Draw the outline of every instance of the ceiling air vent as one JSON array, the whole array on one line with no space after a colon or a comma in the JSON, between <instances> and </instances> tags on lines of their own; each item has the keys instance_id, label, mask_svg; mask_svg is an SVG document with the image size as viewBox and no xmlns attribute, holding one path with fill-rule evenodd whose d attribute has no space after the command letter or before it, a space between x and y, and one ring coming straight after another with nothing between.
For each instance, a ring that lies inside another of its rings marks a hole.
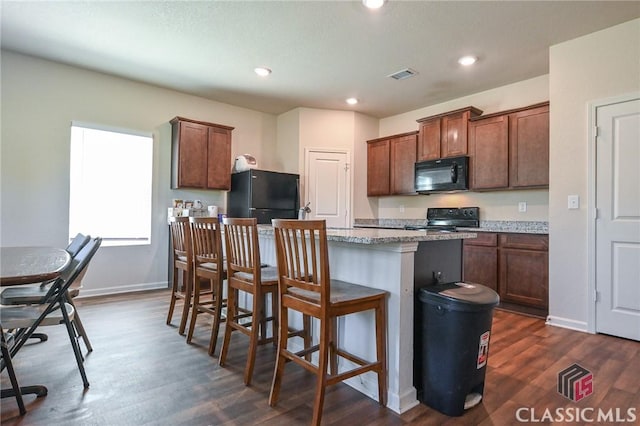
<instances>
[{"instance_id":1,"label":"ceiling air vent","mask_svg":"<svg viewBox=\"0 0 640 426\"><path fill-rule=\"evenodd\" d=\"M388 77L390 77L396 80L402 80L413 76L417 74L418 74L418 72L414 70L409 68L404 69L389 75Z\"/></svg>"}]
</instances>

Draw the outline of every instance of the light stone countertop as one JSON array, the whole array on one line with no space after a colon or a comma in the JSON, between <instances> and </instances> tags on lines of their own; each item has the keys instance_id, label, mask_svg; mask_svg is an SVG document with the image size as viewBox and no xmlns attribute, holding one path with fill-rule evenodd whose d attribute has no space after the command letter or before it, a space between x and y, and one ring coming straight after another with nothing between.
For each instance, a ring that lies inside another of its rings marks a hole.
<instances>
[{"instance_id":1,"label":"light stone countertop","mask_svg":"<svg viewBox=\"0 0 640 426\"><path fill-rule=\"evenodd\" d=\"M327 240L331 241L360 244L380 244L414 242L464 239L477 238L477 233L468 231L460 232L448 232L417 230L391 229L367 228L327 228ZM258 231L259 235L273 235L273 228L269 225L258 225Z\"/></svg>"},{"instance_id":2,"label":"light stone countertop","mask_svg":"<svg viewBox=\"0 0 640 426\"><path fill-rule=\"evenodd\" d=\"M460 227L457 231L474 232L493 232L516 233L543 234L549 234L548 222L544 221L496 221L480 220L480 228L470 228ZM380 228L401 230L406 225L423 225L427 222L423 219L355 219L355 226L361 229L373 229Z\"/></svg>"}]
</instances>

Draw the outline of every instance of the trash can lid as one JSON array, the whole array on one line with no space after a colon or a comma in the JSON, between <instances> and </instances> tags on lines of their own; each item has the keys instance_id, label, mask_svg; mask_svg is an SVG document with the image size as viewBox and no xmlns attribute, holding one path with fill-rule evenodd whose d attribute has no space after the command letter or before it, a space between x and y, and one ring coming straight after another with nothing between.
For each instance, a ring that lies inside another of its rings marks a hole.
<instances>
[{"instance_id":1,"label":"trash can lid","mask_svg":"<svg viewBox=\"0 0 640 426\"><path fill-rule=\"evenodd\" d=\"M453 282L429 286L421 289L419 297L424 301L443 301L443 299L450 302L457 303L462 303L474 305L483 305L494 306L499 303L499 296L495 291L485 286L479 284L463 282Z\"/></svg>"}]
</instances>

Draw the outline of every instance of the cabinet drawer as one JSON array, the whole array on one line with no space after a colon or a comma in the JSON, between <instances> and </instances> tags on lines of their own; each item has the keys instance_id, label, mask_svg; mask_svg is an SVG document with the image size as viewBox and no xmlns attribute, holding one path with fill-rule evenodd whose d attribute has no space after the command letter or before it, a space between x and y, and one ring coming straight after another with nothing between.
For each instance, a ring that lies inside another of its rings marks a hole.
<instances>
[{"instance_id":1,"label":"cabinet drawer","mask_svg":"<svg viewBox=\"0 0 640 426\"><path fill-rule=\"evenodd\" d=\"M477 238L473 239L464 239L464 245L485 246L497 246L497 234L490 232L477 232Z\"/></svg>"},{"instance_id":2,"label":"cabinet drawer","mask_svg":"<svg viewBox=\"0 0 640 426\"><path fill-rule=\"evenodd\" d=\"M535 250L548 251L548 235L517 234L500 234L499 239L501 249L502 248L524 249L531 250Z\"/></svg>"}]
</instances>

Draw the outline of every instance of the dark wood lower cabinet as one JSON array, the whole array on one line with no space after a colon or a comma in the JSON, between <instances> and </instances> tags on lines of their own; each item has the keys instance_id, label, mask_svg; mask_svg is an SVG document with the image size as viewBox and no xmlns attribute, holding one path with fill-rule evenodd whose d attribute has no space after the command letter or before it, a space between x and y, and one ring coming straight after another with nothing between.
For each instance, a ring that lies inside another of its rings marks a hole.
<instances>
[{"instance_id":1,"label":"dark wood lower cabinet","mask_svg":"<svg viewBox=\"0 0 640 426\"><path fill-rule=\"evenodd\" d=\"M489 233L478 233L478 238L474 240L465 240L463 251L463 281L479 283L496 290L500 296L501 306L512 310L540 316L545 316L548 312L548 236L531 234Z\"/></svg>"},{"instance_id":2,"label":"dark wood lower cabinet","mask_svg":"<svg viewBox=\"0 0 640 426\"><path fill-rule=\"evenodd\" d=\"M463 280L484 285L498 292L498 269L497 234L493 233L479 233L477 239L473 240L465 240L463 248Z\"/></svg>"}]
</instances>

